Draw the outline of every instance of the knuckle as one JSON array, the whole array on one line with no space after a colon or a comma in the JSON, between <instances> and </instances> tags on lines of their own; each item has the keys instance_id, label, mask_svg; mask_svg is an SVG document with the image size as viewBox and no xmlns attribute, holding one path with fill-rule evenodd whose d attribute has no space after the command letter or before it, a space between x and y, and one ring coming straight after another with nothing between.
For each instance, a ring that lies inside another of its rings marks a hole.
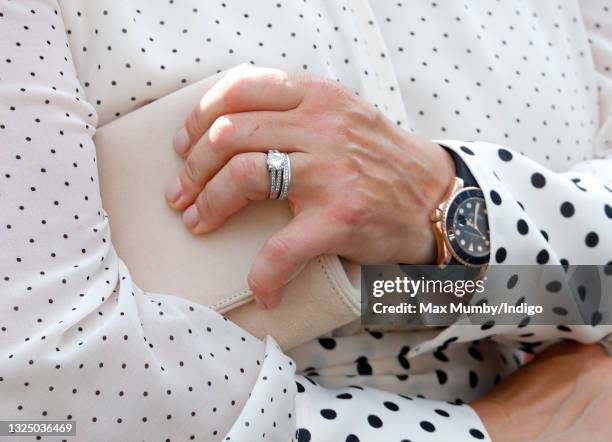
<instances>
[{"instance_id":1,"label":"knuckle","mask_svg":"<svg viewBox=\"0 0 612 442\"><path fill-rule=\"evenodd\" d=\"M201 115L199 111L192 111L189 115L185 123L185 127L187 131L191 137L200 135L200 134L204 133L205 129L201 120Z\"/></svg>"},{"instance_id":2,"label":"knuckle","mask_svg":"<svg viewBox=\"0 0 612 442\"><path fill-rule=\"evenodd\" d=\"M243 106L244 92L252 85L251 70L239 70L229 78L228 84L224 88L222 97L223 103L227 108L239 108Z\"/></svg>"},{"instance_id":3,"label":"knuckle","mask_svg":"<svg viewBox=\"0 0 612 442\"><path fill-rule=\"evenodd\" d=\"M382 112L375 106L368 103L362 105L346 107L343 111L343 118L341 121L342 126L341 129L344 136L348 139L359 139L363 138L363 128L370 130L378 125L383 118Z\"/></svg>"},{"instance_id":4,"label":"knuckle","mask_svg":"<svg viewBox=\"0 0 612 442\"><path fill-rule=\"evenodd\" d=\"M328 108L333 109L341 107L341 103L350 100L348 90L342 86L339 82L326 77L309 75L304 74L300 77L300 82L307 91L307 102L306 106L313 109Z\"/></svg>"},{"instance_id":5,"label":"knuckle","mask_svg":"<svg viewBox=\"0 0 612 442\"><path fill-rule=\"evenodd\" d=\"M201 192L200 192L194 202L194 203L197 208L199 213L206 213L208 210L208 201L207 190L206 188Z\"/></svg>"},{"instance_id":6,"label":"knuckle","mask_svg":"<svg viewBox=\"0 0 612 442\"><path fill-rule=\"evenodd\" d=\"M313 109L317 110L314 115L319 117L320 122L325 124L328 129L347 140L360 139L363 135L364 128L369 129L381 124L385 117L380 109L376 106L350 95L344 88L339 85L332 90L326 90L321 102ZM327 112L321 112L321 109L327 109Z\"/></svg>"},{"instance_id":7,"label":"knuckle","mask_svg":"<svg viewBox=\"0 0 612 442\"><path fill-rule=\"evenodd\" d=\"M185 161L184 169L185 175L188 180L193 183L199 183L202 179L202 170L199 160L196 156L192 154L187 157Z\"/></svg>"},{"instance_id":8,"label":"knuckle","mask_svg":"<svg viewBox=\"0 0 612 442\"><path fill-rule=\"evenodd\" d=\"M362 114L365 122L372 125L376 124L383 118L383 114L379 107L372 104L368 104L363 107L364 110Z\"/></svg>"},{"instance_id":9,"label":"knuckle","mask_svg":"<svg viewBox=\"0 0 612 442\"><path fill-rule=\"evenodd\" d=\"M258 165L252 156L248 155L237 155L232 158L228 164L230 179L239 185L245 184L249 182L257 175L258 169Z\"/></svg>"},{"instance_id":10,"label":"knuckle","mask_svg":"<svg viewBox=\"0 0 612 442\"><path fill-rule=\"evenodd\" d=\"M346 94L346 89L338 82L328 77L322 76L310 76L307 80L311 86L317 93L329 98L344 98Z\"/></svg>"},{"instance_id":11,"label":"knuckle","mask_svg":"<svg viewBox=\"0 0 612 442\"><path fill-rule=\"evenodd\" d=\"M223 150L225 146L227 146L230 140L236 131L236 126L235 122L230 116L225 115L219 117L214 121L209 130L208 139L209 145L212 150L216 152Z\"/></svg>"},{"instance_id":12,"label":"knuckle","mask_svg":"<svg viewBox=\"0 0 612 442\"><path fill-rule=\"evenodd\" d=\"M355 226L360 225L366 222L369 216L369 211L366 197L360 192L353 191L343 197L340 202L331 206L331 216L337 221L348 226Z\"/></svg>"},{"instance_id":13,"label":"knuckle","mask_svg":"<svg viewBox=\"0 0 612 442\"><path fill-rule=\"evenodd\" d=\"M271 260L276 261L283 261L287 259L289 255L290 250L288 243L280 237L274 236L267 241L265 247L266 254Z\"/></svg>"},{"instance_id":14,"label":"knuckle","mask_svg":"<svg viewBox=\"0 0 612 442\"><path fill-rule=\"evenodd\" d=\"M212 201L210 187L206 186L199 194L196 199L195 204L198 210L198 214L210 214L214 212L214 209L211 204Z\"/></svg>"},{"instance_id":15,"label":"knuckle","mask_svg":"<svg viewBox=\"0 0 612 442\"><path fill-rule=\"evenodd\" d=\"M385 128L388 123L384 115L377 107L371 106L371 109L367 110L363 122L360 126L367 128L370 132L375 131L373 132L379 131L383 128Z\"/></svg>"}]
</instances>

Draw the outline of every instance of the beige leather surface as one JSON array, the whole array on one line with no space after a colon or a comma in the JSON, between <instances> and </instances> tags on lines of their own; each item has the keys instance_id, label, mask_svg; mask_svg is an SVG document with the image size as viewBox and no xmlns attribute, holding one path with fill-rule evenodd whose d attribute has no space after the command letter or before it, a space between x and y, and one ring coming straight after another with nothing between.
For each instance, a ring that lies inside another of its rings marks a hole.
<instances>
[{"instance_id":1,"label":"beige leather surface","mask_svg":"<svg viewBox=\"0 0 612 442\"><path fill-rule=\"evenodd\" d=\"M311 261L286 287L284 299L278 308L264 311L256 307L246 284L246 278L251 264L258 250L270 234L290 220L291 212L284 201L266 201L252 204L233 217L218 231L202 236L191 235L183 225L180 214L167 207L164 198L165 185L178 173L183 162L172 149L171 140L176 129L180 127L185 117L206 91L228 71L224 71L172 93L98 128L95 138L103 204L109 216L112 241L121 259L125 261L136 283L147 291L175 295L210 307L222 313L256 336L263 337L270 333L285 350L320 335L359 317L359 274L354 267L335 256L322 256Z\"/></svg>"}]
</instances>

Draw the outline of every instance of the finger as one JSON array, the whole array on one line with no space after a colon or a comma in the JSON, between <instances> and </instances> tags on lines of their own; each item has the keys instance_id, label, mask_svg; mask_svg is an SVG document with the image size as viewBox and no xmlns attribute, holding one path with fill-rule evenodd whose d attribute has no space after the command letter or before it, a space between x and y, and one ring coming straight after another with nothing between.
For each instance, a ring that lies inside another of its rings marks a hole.
<instances>
[{"instance_id":1,"label":"finger","mask_svg":"<svg viewBox=\"0 0 612 442\"><path fill-rule=\"evenodd\" d=\"M183 214L183 220L188 229L197 234L208 232L217 229L231 215L247 205L249 201L266 199L270 181L266 163L266 155L262 153L245 153L233 157L207 184L198 196L194 204L189 207Z\"/></svg>"},{"instance_id":2,"label":"finger","mask_svg":"<svg viewBox=\"0 0 612 442\"><path fill-rule=\"evenodd\" d=\"M170 206L180 211L193 203L195 199L209 180L235 155L246 152L266 152L269 148L274 147L286 152L292 152L303 150L303 146L321 146L325 141L322 136L312 130L308 130L300 124L300 117L290 112L261 111L225 115L217 119L206 133L191 150L179 175L170 185L165 195Z\"/></svg>"},{"instance_id":3,"label":"finger","mask_svg":"<svg viewBox=\"0 0 612 442\"><path fill-rule=\"evenodd\" d=\"M231 70L204 94L200 101L189 114L182 128L178 130L173 139L173 144L176 151L183 156L188 154L189 150L208 129L215 119L224 114L260 110L270 110L283 111L298 107L305 94L305 88L301 86L298 75L288 73L279 69L243 65Z\"/></svg>"},{"instance_id":4,"label":"finger","mask_svg":"<svg viewBox=\"0 0 612 442\"><path fill-rule=\"evenodd\" d=\"M286 284L307 261L322 254L327 254L333 248L334 234L329 223L323 222L316 209L309 213L305 212L299 214L290 223L268 239L256 257L248 277L248 284L254 295L268 308L276 307L280 301L280 288Z\"/></svg>"},{"instance_id":5,"label":"finger","mask_svg":"<svg viewBox=\"0 0 612 442\"><path fill-rule=\"evenodd\" d=\"M251 152L234 156L207 184L195 201L183 214L183 219L188 229L196 234L207 233L218 228L231 216L252 201L268 199L270 190L270 179L266 160L267 154ZM292 172L291 189L295 189L304 168L308 162L305 154L293 153L291 157Z\"/></svg>"}]
</instances>

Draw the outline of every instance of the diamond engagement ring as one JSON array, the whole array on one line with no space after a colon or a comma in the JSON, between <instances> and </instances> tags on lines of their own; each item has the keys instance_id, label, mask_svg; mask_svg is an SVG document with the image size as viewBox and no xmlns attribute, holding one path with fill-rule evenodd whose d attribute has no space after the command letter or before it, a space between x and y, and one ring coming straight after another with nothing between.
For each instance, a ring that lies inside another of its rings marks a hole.
<instances>
[{"instance_id":1,"label":"diamond engagement ring","mask_svg":"<svg viewBox=\"0 0 612 442\"><path fill-rule=\"evenodd\" d=\"M278 150L274 149L269 149L267 156L267 164L270 177L270 188L269 199L286 199L288 194L291 182L291 167L289 155Z\"/></svg>"}]
</instances>

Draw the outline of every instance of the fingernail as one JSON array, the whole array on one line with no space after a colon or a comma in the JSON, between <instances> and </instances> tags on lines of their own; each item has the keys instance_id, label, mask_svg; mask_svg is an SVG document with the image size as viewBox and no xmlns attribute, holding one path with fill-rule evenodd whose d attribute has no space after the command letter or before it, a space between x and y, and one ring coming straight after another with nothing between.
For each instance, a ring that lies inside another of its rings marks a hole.
<instances>
[{"instance_id":1,"label":"fingernail","mask_svg":"<svg viewBox=\"0 0 612 442\"><path fill-rule=\"evenodd\" d=\"M198 222L199 218L199 216L197 208L195 205L191 205L188 209L186 209L183 215L183 220L187 227L191 228L195 227Z\"/></svg>"},{"instance_id":2,"label":"fingernail","mask_svg":"<svg viewBox=\"0 0 612 442\"><path fill-rule=\"evenodd\" d=\"M187 130L183 127L174 134L172 143L174 148L176 152L180 154L186 152L188 148L190 143L189 136Z\"/></svg>"},{"instance_id":3,"label":"fingernail","mask_svg":"<svg viewBox=\"0 0 612 442\"><path fill-rule=\"evenodd\" d=\"M182 188L180 180L177 176L175 180L170 183L167 187L165 193L166 199L170 202L175 202L179 197L182 191Z\"/></svg>"}]
</instances>

